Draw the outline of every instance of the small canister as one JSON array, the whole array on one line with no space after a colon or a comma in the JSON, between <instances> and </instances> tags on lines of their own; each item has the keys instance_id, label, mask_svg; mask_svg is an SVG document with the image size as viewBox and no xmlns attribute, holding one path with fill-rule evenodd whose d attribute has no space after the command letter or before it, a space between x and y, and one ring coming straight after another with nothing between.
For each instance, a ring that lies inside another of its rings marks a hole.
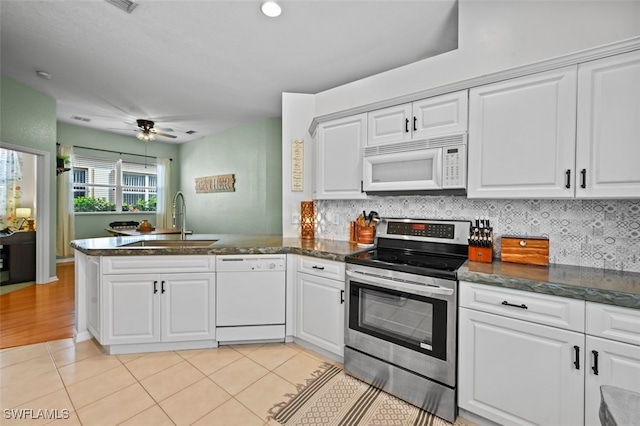
<instances>
[{"instance_id":1,"label":"small canister","mask_svg":"<svg viewBox=\"0 0 640 426\"><path fill-rule=\"evenodd\" d=\"M373 244L374 242L375 231L375 227L371 226L367 227L368 226L357 226L357 244Z\"/></svg>"}]
</instances>

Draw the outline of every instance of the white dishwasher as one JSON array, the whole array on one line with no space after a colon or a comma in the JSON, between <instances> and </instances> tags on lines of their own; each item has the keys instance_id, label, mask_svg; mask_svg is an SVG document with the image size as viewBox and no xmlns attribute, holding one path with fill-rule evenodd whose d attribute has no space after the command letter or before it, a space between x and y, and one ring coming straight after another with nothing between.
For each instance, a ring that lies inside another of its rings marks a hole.
<instances>
[{"instance_id":1,"label":"white dishwasher","mask_svg":"<svg viewBox=\"0 0 640 426\"><path fill-rule=\"evenodd\" d=\"M216 340L221 344L229 342L245 342L267 340L285 340L286 255L217 255L216 260L217 286L216 295Z\"/></svg>"}]
</instances>

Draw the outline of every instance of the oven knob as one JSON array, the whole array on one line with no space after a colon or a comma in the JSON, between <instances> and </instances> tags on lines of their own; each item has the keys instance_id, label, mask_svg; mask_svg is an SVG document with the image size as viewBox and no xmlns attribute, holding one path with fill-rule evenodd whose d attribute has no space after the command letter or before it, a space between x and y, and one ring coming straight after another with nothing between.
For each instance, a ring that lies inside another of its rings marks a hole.
<instances>
[{"instance_id":1,"label":"oven knob","mask_svg":"<svg viewBox=\"0 0 640 426\"><path fill-rule=\"evenodd\" d=\"M275 269L276 266L275 263L270 263L269 265L269 269Z\"/></svg>"}]
</instances>

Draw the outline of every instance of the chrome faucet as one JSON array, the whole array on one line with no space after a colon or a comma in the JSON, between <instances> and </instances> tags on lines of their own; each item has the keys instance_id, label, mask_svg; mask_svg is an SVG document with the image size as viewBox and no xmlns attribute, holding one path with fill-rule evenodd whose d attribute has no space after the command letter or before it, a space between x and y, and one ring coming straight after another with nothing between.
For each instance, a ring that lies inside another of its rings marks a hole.
<instances>
[{"instance_id":1,"label":"chrome faucet","mask_svg":"<svg viewBox=\"0 0 640 426\"><path fill-rule=\"evenodd\" d=\"M181 210L182 220L181 231L180 235L182 240L186 240L186 205L184 195L180 190L175 195L173 200L172 217L172 222L173 228L176 228L176 206L178 197L180 197L182 201Z\"/></svg>"}]
</instances>

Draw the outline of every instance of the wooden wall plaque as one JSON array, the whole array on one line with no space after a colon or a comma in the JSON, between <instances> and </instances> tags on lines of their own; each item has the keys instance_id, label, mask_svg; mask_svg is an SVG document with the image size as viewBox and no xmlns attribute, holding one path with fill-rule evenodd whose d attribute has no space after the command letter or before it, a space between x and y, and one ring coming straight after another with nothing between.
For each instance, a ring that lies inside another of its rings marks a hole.
<instances>
[{"instance_id":1,"label":"wooden wall plaque","mask_svg":"<svg viewBox=\"0 0 640 426\"><path fill-rule=\"evenodd\" d=\"M205 193L228 192L235 192L235 181L234 174L226 174L224 175L220 175L195 178L195 189L196 193Z\"/></svg>"}]
</instances>

